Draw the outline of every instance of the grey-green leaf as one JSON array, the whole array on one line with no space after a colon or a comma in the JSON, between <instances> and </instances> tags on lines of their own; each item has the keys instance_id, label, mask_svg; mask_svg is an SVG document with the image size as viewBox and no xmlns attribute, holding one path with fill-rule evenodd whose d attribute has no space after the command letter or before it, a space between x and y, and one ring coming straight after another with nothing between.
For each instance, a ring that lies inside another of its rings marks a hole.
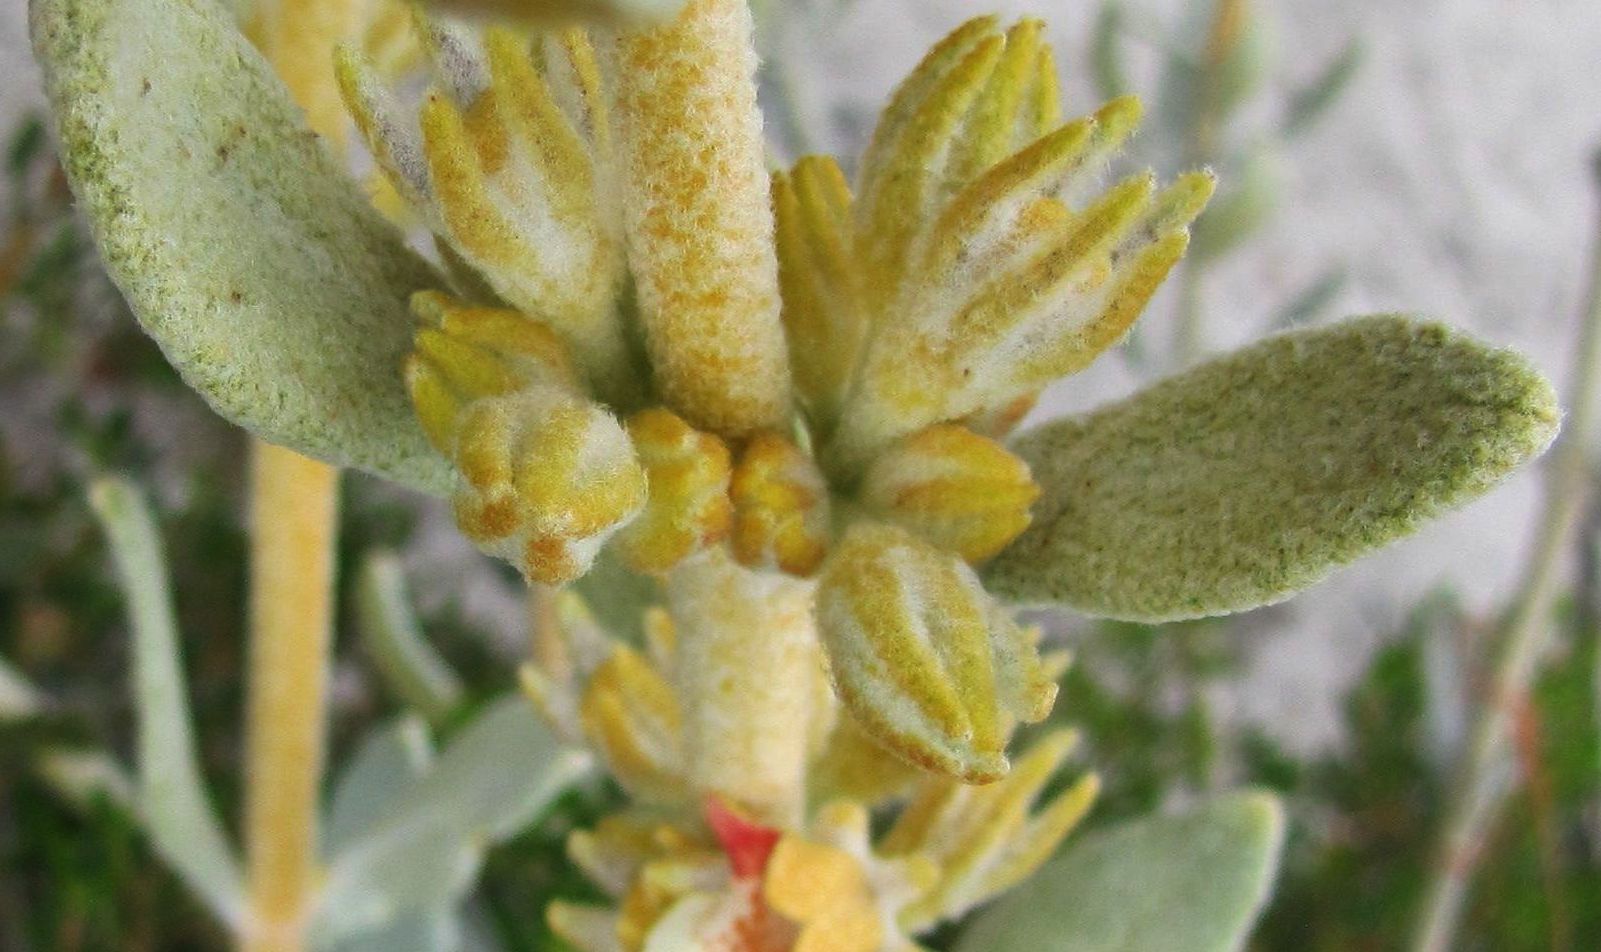
<instances>
[{"instance_id":1,"label":"grey-green leaf","mask_svg":"<svg viewBox=\"0 0 1601 952\"><path fill-rule=\"evenodd\" d=\"M560 793L588 769L592 759L584 752L562 747L538 719L526 699L512 694L493 703L447 745L433 766L396 796L330 859L325 890L319 901L314 931L319 949L376 929L386 929L414 916L430 917L452 911L472 884L487 847L523 828Z\"/></svg>"},{"instance_id":2,"label":"grey-green leaf","mask_svg":"<svg viewBox=\"0 0 1601 952\"><path fill-rule=\"evenodd\" d=\"M335 855L382 819L387 811L430 767L434 755L426 724L416 714L404 714L390 723L369 732L337 779L324 825L322 848L326 855Z\"/></svg>"},{"instance_id":3,"label":"grey-green leaf","mask_svg":"<svg viewBox=\"0 0 1601 952\"><path fill-rule=\"evenodd\" d=\"M404 391L400 368L413 333L406 302L411 291L442 284L425 262L410 251L308 129L283 87L216 0L32 0L30 28L56 122L64 165L110 273L142 324L187 382L223 416L263 438L329 462L361 468L423 490L448 491L449 467L427 444Z\"/></svg>"},{"instance_id":4,"label":"grey-green leaf","mask_svg":"<svg viewBox=\"0 0 1601 952\"><path fill-rule=\"evenodd\" d=\"M412 608L403 569L393 552L377 551L367 554L358 573L355 604L356 621L364 647L390 689L404 702L435 724L443 721L462 699L463 688L457 675L424 635Z\"/></svg>"},{"instance_id":5,"label":"grey-green leaf","mask_svg":"<svg viewBox=\"0 0 1601 952\"><path fill-rule=\"evenodd\" d=\"M1207 262L1225 256L1256 235L1271 218L1283 192L1281 161L1272 143L1254 148L1244 159L1236 176L1202 214L1193 226L1189 254L1194 262Z\"/></svg>"},{"instance_id":6,"label":"grey-green leaf","mask_svg":"<svg viewBox=\"0 0 1601 952\"><path fill-rule=\"evenodd\" d=\"M133 637L133 676L138 738L137 801L145 826L158 852L223 922L238 927L244 916L243 880L236 859L207 794L198 766L165 559L152 515L138 490L120 479L103 478L90 486L90 501L107 534L128 605Z\"/></svg>"},{"instance_id":7,"label":"grey-green leaf","mask_svg":"<svg viewBox=\"0 0 1601 952\"><path fill-rule=\"evenodd\" d=\"M1088 416L1055 421L1022 436L1016 446L1044 490L1032 526L986 568L986 580L995 593L1024 604L1059 604L1091 615L1152 622L1225 614L1276 602L1320 580L1328 572L1416 530L1434 517L1483 493L1550 445L1561 417L1551 385L1519 354L1490 347L1441 325L1381 314L1275 337L1196 367Z\"/></svg>"},{"instance_id":8,"label":"grey-green leaf","mask_svg":"<svg viewBox=\"0 0 1601 952\"><path fill-rule=\"evenodd\" d=\"M1229 952L1242 948L1274 881L1285 826L1279 802L1267 794L1249 793L1223 797L1179 815L1148 818L1082 838L994 906L979 915L958 944L958 952Z\"/></svg>"}]
</instances>

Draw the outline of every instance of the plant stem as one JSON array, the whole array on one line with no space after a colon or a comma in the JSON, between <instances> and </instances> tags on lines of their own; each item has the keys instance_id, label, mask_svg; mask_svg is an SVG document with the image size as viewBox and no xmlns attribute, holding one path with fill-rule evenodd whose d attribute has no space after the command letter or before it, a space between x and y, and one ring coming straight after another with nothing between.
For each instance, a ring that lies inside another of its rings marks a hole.
<instances>
[{"instance_id":1,"label":"plant stem","mask_svg":"<svg viewBox=\"0 0 1601 952\"><path fill-rule=\"evenodd\" d=\"M319 800L323 768L337 517L338 469L279 447L253 441L251 495L251 591L245 806L246 878L252 913L240 941L245 952L301 952L306 946L306 929L315 891ZM355 32L359 11L355 0L267 0L258 6L251 34L307 116L309 125L336 154L344 154L348 126L333 73L332 46Z\"/></svg>"},{"instance_id":2,"label":"plant stem","mask_svg":"<svg viewBox=\"0 0 1601 952\"><path fill-rule=\"evenodd\" d=\"M257 442L253 450L251 533L252 547L245 834L251 915L241 945L246 952L300 952L303 948L316 875L318 802L323 764L337 504L337 470L279 447Z\"/></svg>"},{"instance_id":3,"label":"plant stem","mask_svg":"<svg viewBox=\"0 0 1601 952\"><path fill-rule=\"evenodd\" d=\"M718 796L751 813L758 821L788 828L798 826L803 816L805 771L811 738L805 726L815 720L814 709L826 696L820 650L811 611L813 585L774 573L751 571L738 565L717 547L685 561L668 576L668 602L678 632L677 683L683 705L686 772L699 794Z\"/></svg>"},{"instance_id":4,"label":"plant stem","mask_svg":"<svg viewBox=\"0 0 1601 952\"><path fill-rule=\"evenodd\" d=\"M1564 555L1572 551L1591 488L1589 476L1589 435L1592 428L1601 352L1601 231L1599 227L1594 249L1588 302L1575 359L1564 434L1552 456L1546 478L1545 507L1521 590L1496 646L1499 656L1488 696L1471 741L1457 796L1449 810L1439 846L1434 873L1417 925L1412 948L1418 952L1446 952L1453 941L1481 848L1515 782L1509 748L1511 720L1525 701L1541 654L1548 643ZM1597 167L1597 184L1601 187L1601 166Z\"/></svg>"}]
</instances>

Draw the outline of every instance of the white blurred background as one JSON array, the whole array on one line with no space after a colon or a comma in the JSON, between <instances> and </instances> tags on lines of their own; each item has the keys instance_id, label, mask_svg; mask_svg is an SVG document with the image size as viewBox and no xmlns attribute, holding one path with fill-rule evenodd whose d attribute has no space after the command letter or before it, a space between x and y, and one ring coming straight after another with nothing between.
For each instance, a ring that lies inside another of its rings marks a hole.
<instances>
[{"instance_id":1,"label":"white blurred background","mask_svg":"<svg viewBox=\"0 0 1601 952\"><path fill-rule=\"evenodd\" d=\"M1330 313L1405 310L1430 314L1527 353L1559 383L1565 381L1595 212L1589 158L1601 141L1601 7L1593 0L1256 0L1271 42L1265 93L1238 122L1245 138L1275 122L1285 92L1308 82L1356 36L1367 52L1350 88L1323 122L1284 150L1279 210L1252 243L1213 270L1204 295L1209 344L1220 349L1261 335L1275 311L1333 267L1348 275ZM1448 584L1475 610L1489 610L1511 593L1531 532L1538 474L1531 471L1411 540L1336 575L1326 585L1260 620L1245 682L1218 699L1226 713L1260 722L1301 748L1332 741L1339 693L1408 606L1439 585ZM1096 105L1088 63L1097 3L999 0L807 0L821 15L779 15L783 33L768 37L768 49L816 145L854 155L869 117L929 44L966 17L989 10L1042 16L1049 22L1072 114ZM40 105L39 81L28 51L23 0L4 0L0 10L0 130ZM1180 0L1128 0L1133 24L1125 41L1133 92L1154 94L1164 45L1181 34ZM1128 392L1140 377L1127 361L1110 357L1049 393L1042 414L1086 407ZM430 535L472 581L474 613L493 615L502 631L518 628L518 605L442 527ZM1142 333L1158 343L1170 338L1174 301L1169 291L1150 308ZM463 581L431 557L432 577L417 580L422 590Z\"/></svg>"}]
</instances>

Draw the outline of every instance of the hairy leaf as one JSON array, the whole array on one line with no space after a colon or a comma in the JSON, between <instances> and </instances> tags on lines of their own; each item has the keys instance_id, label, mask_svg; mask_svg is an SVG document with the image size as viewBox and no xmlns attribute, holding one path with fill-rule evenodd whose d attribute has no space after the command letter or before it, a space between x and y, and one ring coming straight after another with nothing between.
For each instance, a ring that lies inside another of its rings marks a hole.
<instances>
[{"instance_id":1,"label":"hairy leaf","mask_svg":"<svg viewBox=\"0 0 1601 952\"><path fill-rule=\"evenodd\" d=\"M960 941L957 952L1151 952L1155 950L1227 952L1241 948L1273 884L1283 839L1284 819L1278 800L1266 794L1252 793L1223 797L1183 814L1138 820L1080 840L978 918Z\"/></svg>"},{"instance_id":2,"label":"hairy leaf","mask_svg":"<svg viewBox=\"0 0 1601 952\"><path fill-rule=\"evenodd\" d=\"M143 325L187 382L223 416L267 440L331 462L362 468L418 488L441 491L449 485L447 464L429 447L409 405L399 371L413 334L406 301L412 291L441 283L421 259L412 254L306 126L284 88L236 27L224 6L208 0L34 0L31 11L32 33L58 129L64 166L94 232L107 269Z\"/></svg>"},{"instance_id":3,"label":"hairy leaf","mask_svg":"<svg viewBox=\"0 0 1601 952\"><path fill-rule=\"evenodd\" d=\"M1141 621L1166 621L1239 611L1282 600L1342 565L1407 534L1444 511L1480 495L1550 444L1560 417L1551 385L1518 354L1485 346L1445 327L1396 316L1374 316L1277 337L1204 364L1085 417L1056 421L1023 436L1016 445L1045 491L1030 528L986 569L991 590L1022 603L1055 603L1094 615Z\"/></svg>"},{"instance_id":4,"label":"hairy leaf","mask_svg":"<svg viewBox=\"0 0 1601 952\"><path fill-rule=\"evenodd\" d=\"M314 928L319 948L374 930L395 927L416 916L426 918L450 912L474 881L486 848L520 830L590 766L589 755L562 747L543 726L524 697L512 694L489 705L445 747L433 765L395 797L331 858Z\"/></svg>"},{"instance_id":5,"label":"hairy leaf","mask_svg":"<svg viewBox=\"0 0 1601 952\"><path fill-rule=\"evenodd\" d=\"M224 830L209 801L198 765L165 558L151 513L137 489L121 480L106 478L93 483L89 498L108 536L127 601L133 637L134 683L138 740L137 804L149 835L159 853L223 922L236 927L244 915L243 879Z\"/></svg>"}]
</instances>

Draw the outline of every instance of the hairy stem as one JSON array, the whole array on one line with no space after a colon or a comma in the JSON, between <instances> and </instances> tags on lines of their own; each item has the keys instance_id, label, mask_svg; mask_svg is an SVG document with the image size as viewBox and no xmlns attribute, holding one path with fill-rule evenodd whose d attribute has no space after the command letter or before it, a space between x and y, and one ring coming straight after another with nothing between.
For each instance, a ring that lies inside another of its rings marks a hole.
<instances>
[{"instance_id":1,"label":"hairy stem","mask_svg":"<svg viewBox=\"0 0 1601 952\"><path fill-rule=\"evenodd\" d=\"M668 602L679 636L677 672L679 694L683 701L687 774L701 795L716 795L754 814L762 822L789 827L799 824L804 804L805 769L810 742L806 725L816 722L815 706L828 703L828 689L822 680L820 649L811 615L812 584L776 574L750 571L734 563L721 548L715 548L683 562L668 579Z\"/></svg>"},{"instance_id":2,"label":"hairy stem","mask_svg":"<svg viewBox=\"0 0 1601 952\"><path fill-rule=\"evenodd\" d=\"M1564 435L1552 456L1546 478L1544 511L1519 595L1495 646L1498 658L1486 702L1473 734L1455 800L1451 804L1438 848L1432 880L1418 919L1412 947L1417 952L1446 952L1451 947L1482 847L1516 781L1510 750L1510 734L1516 712L1525 701L1542 652L1550 640L1553 610L1565 556L1572 551L1591 488L1588 470L1596 393L1601 361L1601 232L1599 228L1594 248L1588 304L1577 347ZM1597 167L1597 185L1601 187L1601 166Z\"/></svg>"},{"instance_id":3,"label":"hairy stem","mask_svg":"<svg viewBox=\"0 0 1601 952\"><path fill-rule=\"evenodd\" d=\"M316 879L317 815L323 763L337 503L337 470L274 445L256 443L253 452L251 532L252 547L245 826L247 881L252 913L241 946L248 952L298 952L305 948L305 933Z\"/></svg>"},{"instance_id":4,"label":"hairy stem","mask_svg":"<svg viewBox=\"0 0 1601 952\"><path fill-rule=\"evenodd\" d=\"M337 525L338 470L282 448L256 441L252 453L250 644L248 680L245 811L246 876L251 915L240 941L245 952L303 952L317 878L317 815L322 778ZM307 115L309 125L337 153L344 153L347 124L333 72L333 44L354 33L359 9L355 0L267 0L258 6L249 32Z\"/></svg>"}]
</instances>

